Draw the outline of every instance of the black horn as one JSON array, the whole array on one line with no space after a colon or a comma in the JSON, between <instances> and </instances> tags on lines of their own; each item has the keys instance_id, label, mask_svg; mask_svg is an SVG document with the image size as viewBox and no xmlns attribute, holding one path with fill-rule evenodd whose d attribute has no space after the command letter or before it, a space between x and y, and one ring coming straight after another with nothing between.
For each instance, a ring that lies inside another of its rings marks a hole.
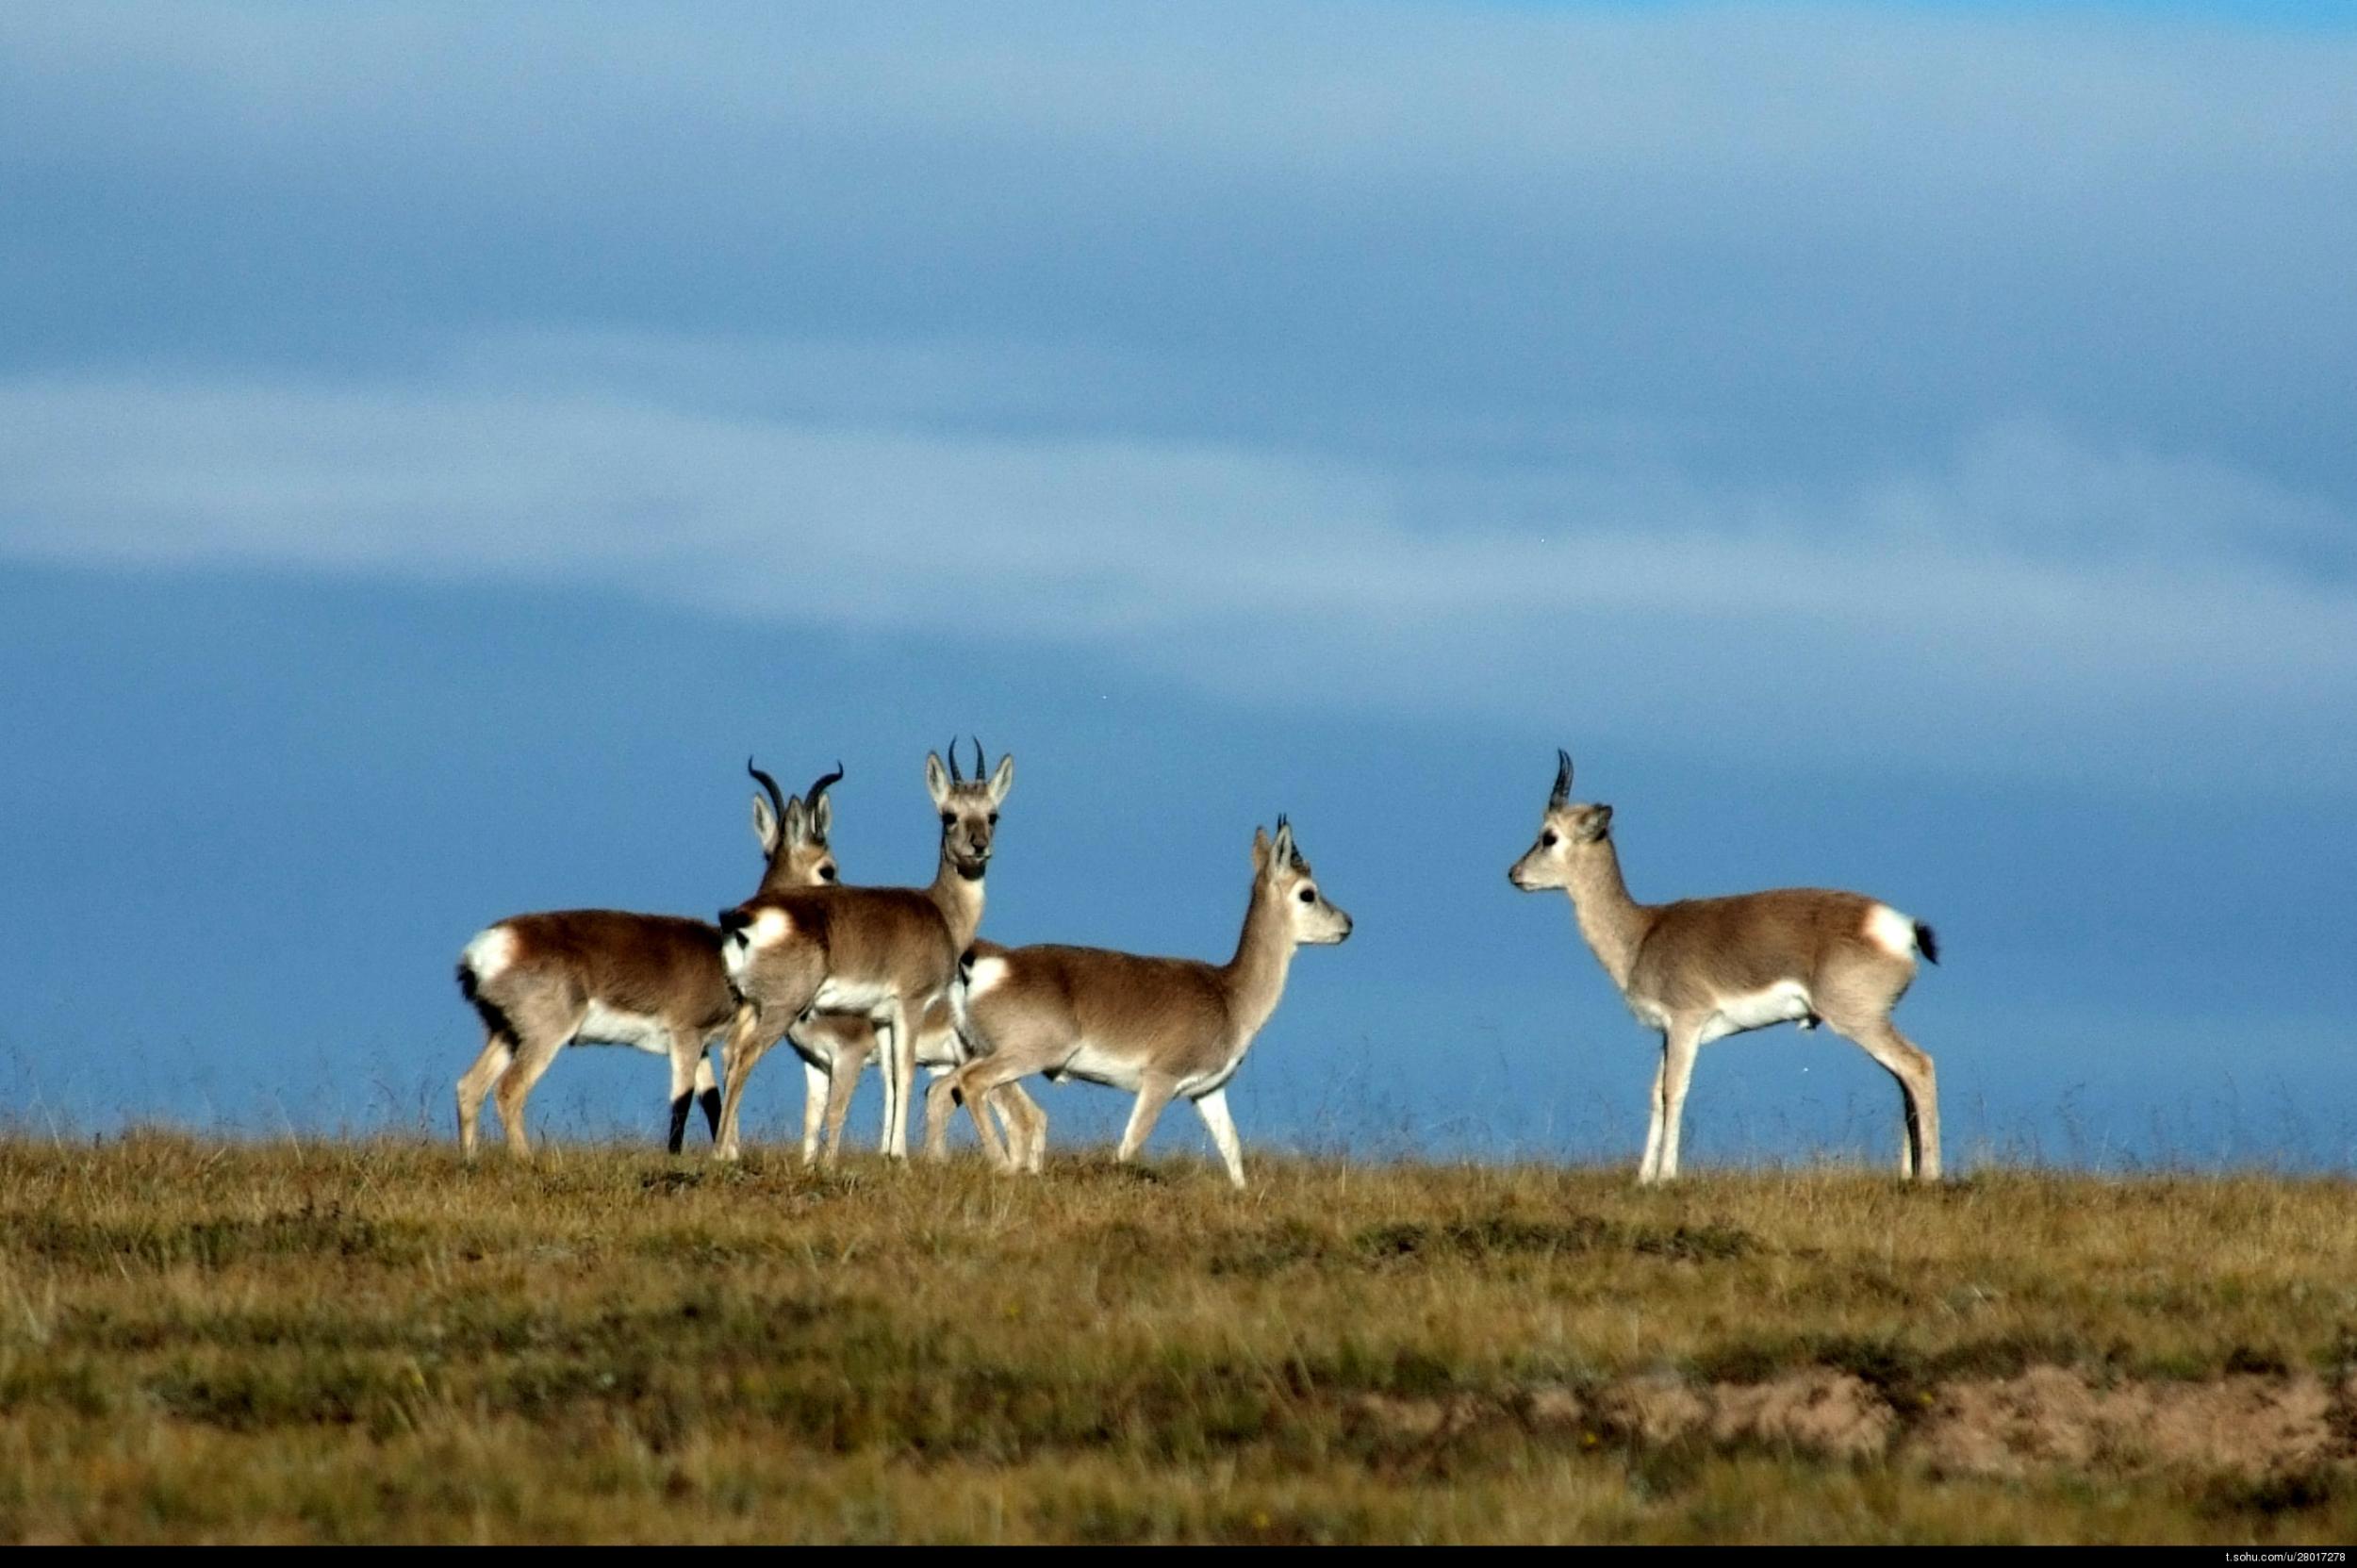
<instances>
[{"instance_id":1,"label":"black horn","mask_svg":"<svg viewBox=\"0 0 2357 1568\"><path fill-rule=\"evenodd\" d=\"M1296 870L1307 870L1307 864L1296 844L1289 848L1288 858L1291 867ZM1283 836L1289 830L1289 818L1285 813L1278 813L1277 820L1278 836Z\"/></svg>"},{"instance_id":2,"label":"black horn","mask_svg":"<svg viewBox=\"0 0 2357 1568\"><path fill-rule=\"evenodd\" d=\"M947 751L947 758L950 778L953 783L964 782L960 773L954 737Z\"/></svg>"},{"instance_id":3,"label":"black horn","mask_svg":"<svg viewBox=\"0 0 2357 1568\"><path fill-rule=\"evenodd\" d=\"M843 765L838 761L832 771L820 776L810 788L805 798L806 805L815 810L820 799L831 785L840 781L845 775Z\"/></svg>"},{"instance_id":4,"label":"black horn","mask_svg":"<svg viewBox=\"0 0 2357 1568\"><path fill-rule=\"evenodd\" d=\"M755 767L752 758L749 756L747 766L748 772L763 788L768 796L779 822L783 824L785 814L784 801L779 785L770 775Z\"/></svg>"},{"instance_id":5,"label":"black horn","mask_svg":"<svg viewBox=\"0 0 2357 1568\"><path fill-rule=\"evenodd\" d=\"M1558 806L1568 802L1573 778L1573 764L1568 752L1558 748L1558 770L1553 788L1550 803Z\"/></svg>"},{"instance_id":6,"label":"black horn","mask_svg":"<svg viewBox=\"0 0 2357 1568\"><path fill-rule=\"evenodd\" d=\"M983 750L978 736L971 737L975 752L974 776L975 782L981 782L987 777L987 773Z\"/></svg>"}]
</instances>

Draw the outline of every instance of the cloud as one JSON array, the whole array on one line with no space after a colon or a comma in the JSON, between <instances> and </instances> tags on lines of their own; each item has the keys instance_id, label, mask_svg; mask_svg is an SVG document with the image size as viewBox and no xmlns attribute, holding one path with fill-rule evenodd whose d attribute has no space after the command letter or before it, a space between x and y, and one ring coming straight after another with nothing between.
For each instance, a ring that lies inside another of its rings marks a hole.
<instances>
[{"instance_id":1,"label":"cloud","mask_svg":"<svg viewBox=\"0 0 2357 1568\"><path fill-rule=\"evenodd\" d=\"M0 384L0 555L142 567L247 566L365 576L586 586L777 624L1071 652L1259 702L1610 727L1701 751L1782 749L1838 766L1862 760L2134 782L2194 753L2206 776L2302 790L2347 784L2338 715L2357 697L2357 584L2302 563L2321 553L2344 564L2351 520L2327 502L2207 460L2094 446L2048 426L1977 431L1938 465L1795 487L1702 483L1673 469L1570 463L1536 471L1355 464L1231 445L970 434L681 410L596 385L545 381L546 353L502 375L492 350L471 357L469 387L24 377Z\"/></svg>"},{"instance_id":2,"label":"cloud","mask_svg":"<svg viewBox=\"0 0 2357 1568\"><path fill-rule=\"evenodd\" d=\"M1071 387L967 388L944 419L1318 451L1350 461L1496 453L1535 461L1625 439L1721 472L1816 474L1863 455L1934 462L1970 430L2022 417L2153 450L2207 452L2357 504L2344 434L2357 419L2357 298L2343 284L2357 239L2356 37L2091 14L1989 17L1920 10L1209 5L1180 17L1069 6L952 7L600 8L591 15L424 3L338 11L198 5L18 8L0 21L0 103L26 157L1 173L0 282L18 303L20 366L104 361L392 371L497 334L546 330L894 346L973 338L1095 368Z\"/></svg>"},{"instance_id":3,"label":"cloud","mask_svg":"<svg viewBox=\"0 0 2357 1568\"><path fill-rule=\"evenodd\" d=\"M0 13L0 125L25 153L0 170L0 281L19 327L0 348L0 556L584 586L792 626L999 639L1269 701L1475 714L1509 725L1611 724L1692 748L2154 783L2195 743L2212 773L2272 787L2345 789L2352 652L2357 209L2357 35L2087 11L2003 17L1910 9L1254 5L1144 8L780 6L541 11L429 2L344 9L191 4L24 8Z\"/></svg>"}]
</instances>

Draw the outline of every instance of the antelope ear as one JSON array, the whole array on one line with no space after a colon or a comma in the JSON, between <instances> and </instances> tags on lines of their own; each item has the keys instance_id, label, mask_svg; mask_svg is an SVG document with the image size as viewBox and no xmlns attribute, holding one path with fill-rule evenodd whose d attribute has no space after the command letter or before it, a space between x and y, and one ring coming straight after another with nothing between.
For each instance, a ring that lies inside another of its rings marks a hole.
<instances>
[{"instance_id":1,"label":"antelope ear","mask_svg":"<svg viewBox=\"0 0 2357 1568\"><path fill-rule=\"evenodd\" d=\"M778 844L779 824L768 801L763 794L755 793L752 799L752 828L763 853L767 856L774 853Z\"/></svg>"},{"instance_id":2,"label":"antelope ear","mask_svg":"<svg viewBox=\"0 0 2357 1568\"><path fill-rule=\"evenodd\" d=\"M1593 807L1583 832L1583 838L1591 842L1603 838L1608 831L1612 815L1612 807L1607 804L1600 804Z\"/></svg>"},{"instance_id":3,"label":"antelope ear","mask_svg":"<svg viewBox=\"0 0 2357 1568\"><path fill-rule=\"evenodd\" d=\"M832 799L822 795L815 805L810 808L810 835L815 841L825 842L831 834L832 819Z\"/></svg>"},{"instance_id":4,"label":"antelope ear","mask_svg":"<svg viewBox=\"0 0 2357 1568\"><path fill-rule=\"evenodd\" d=\"M810 836L807 811L802 799L796 797L788 800L782 827L783 835L788 843L805 843Z\"/></svg>"},{"instance_id":5,"label":"antelope ear","mask_svg":"<svg viewBox=\"0 0 2357 1568\"><path fill-rule=\"evenodd\" d=\"M1264 829L1256 826L1252 849L1253 863L1256 873L1266 875L1271 863L1270 858L1271 843Z\"/></svg>"},{"instance_id":6,"label":"antelope ear","mask_svg":"<svg viewBox=\"0 0 2357 1568\"><path fill-rule=\"evenodd\" d=\"M928 751L925 773L927 788L937 810L946 807L948 797L949 784L946 769L938 754Z\"/></svg>"},{"instance_id":7,"label":"antelope ear","mask_svg":"<svg viewBox=\"0 0 2357 1568\"><path fill-rule=\"evenodd\" d=\"M1281 820L1270 850L1270 865L1273 869L1286 866L1297 860L1298 856L1290 824Z\"/></svg>"},{"instance_id":8,"label":"antelope ear","mask_svg":"<svg viewBox=\"0 0 2357 1568\"><path fill-rule=\"evenodd\" d=\"M1014 759L1011 752L1003 755L989 782L989 796L994 808L1001 803L1011 789L1014 772Z\"/></svg>"}]
</instances>

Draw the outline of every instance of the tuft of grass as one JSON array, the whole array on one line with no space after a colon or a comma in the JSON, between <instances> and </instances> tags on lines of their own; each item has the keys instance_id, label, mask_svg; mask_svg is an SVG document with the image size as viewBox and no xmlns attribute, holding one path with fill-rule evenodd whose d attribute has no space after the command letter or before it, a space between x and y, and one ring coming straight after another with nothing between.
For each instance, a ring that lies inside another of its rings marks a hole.
<instances>
[{"instance_id":1,"label":"tuft of grass","mask_svg":"<svg viewBox=\"0 0 2357 1568\"><path fill-rule=\"evenodd\" d=\"M15 1541L2332 1541L2357 1532L2357 1208L2349 1181L2247 1176L2106 1179L1997 1169L1932 1192L1842 1169L1706 1174L1669 1190L1638 1189L1624 1171L1266 1160L1241 1195L1211 1166L1063 1154L1041 1180L862 1159L816 1174L772 1149L732 1168L618 1148L554 1147L530 1166L417 1142L234 1144L153 1131L88 1146L0 1141L0 1538ZM2199 1417L2214 1394L2245 1435L2204 1448ZM2163 1411L2174 1426L2142 1444L2120 1411Z\"/></svg>"}]
</instances>

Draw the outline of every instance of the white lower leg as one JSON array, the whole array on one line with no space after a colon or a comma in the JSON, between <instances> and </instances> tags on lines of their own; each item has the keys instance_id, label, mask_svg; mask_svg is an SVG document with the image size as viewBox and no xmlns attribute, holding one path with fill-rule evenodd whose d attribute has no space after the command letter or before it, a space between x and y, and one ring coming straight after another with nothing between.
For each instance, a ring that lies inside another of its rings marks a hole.
<instances>
[{"instance_id":1,"label":"white lower leg","mask_svg":"<svg viewBox=\"0 0 2357 1568\"><path fill-rule=\"evenodd\" d=\"M905 1159L907 1154L907 1124L909 1114L909 1097L915 1073L914 1040L905 1014L897 1004L876 1020L876 1040L880 1069L885 1084L885 1111L880 1152L889 1158Z\"/></svg>"},{"instance_id":2,"label":"white lower leg","mask_svg":"<svg viewBox=\"0 0 2357 1568\"><path fill-rule=\"evenodd\" d=\"M805 1058L803 1063L805 1081L801 1155L804 1164L815 1164L819 1156L822 1129L832 1085L832 1077L828 1071Z\"/></svg>"},{"instance_id":3,"label":"white lower leg","mask_svg":"<svg viewBox=\"0 0 2357 1568\"><path fill-rule=\"evenodd\" d=\"M1695 1042L1690 1037L1673 1041L1665 1055L1662 1103L1662 1129L1655 1180L1665 1181L1675 1179L1679 1164L1683 1110L1689 1085L1696 1048Z\"/></svg>"},{"instance_id":4,"label":"white lower leg","mask_svg":"<svg viewBox=\"0 0 2357 1568\"><path fill-rule=\"evenodd\" d=\"M1640 1173L1640 1182L1649 1182L1657 1179L1663 1117L1663 1094L1666 1066L1666 1046L1663 1060L1657 1063L1648 1099L1648 1127Z\"/></svg>"},{"instance_id":5,"label":"white lower leg","mask_svg":"<svg viewBox=\"0 0 2357 1568\"><path fill-rule=\"evenodd\" d=\"M1197 1098L1195 1102L1220 1153L1232 1184L1240 1190L1246 1186L1241 1153L1240 1142L1222 1089Z\"/></svg>"}]
</instances>

